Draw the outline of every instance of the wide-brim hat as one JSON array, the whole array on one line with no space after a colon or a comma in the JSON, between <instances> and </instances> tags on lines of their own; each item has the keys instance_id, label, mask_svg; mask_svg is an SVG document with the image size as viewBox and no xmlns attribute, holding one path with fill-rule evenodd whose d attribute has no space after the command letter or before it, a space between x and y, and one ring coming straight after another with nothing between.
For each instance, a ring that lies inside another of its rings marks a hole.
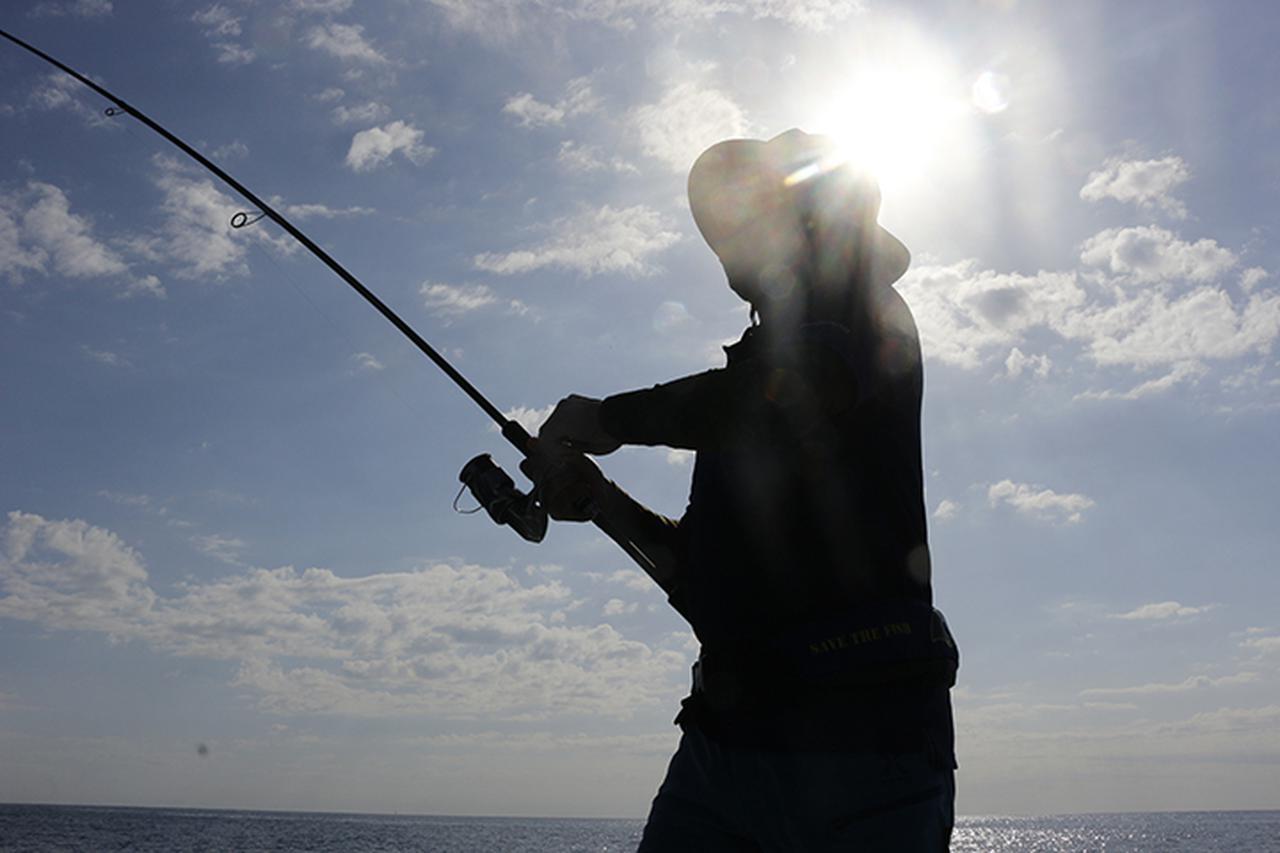
<instances>
[{"instance_id":1,"label":"wide-brim hat","mask_svg":"<svg viewBox=\"0 0 1280 853\"><path fill-rule=\"evenodd\" d=\"M876 181L842 157L838 147L830 138L792 129L767 141L752 139L730 139L713 145L697 158L688 177L688 194L693 217L704 238L733 278L736 271L758 274L771 265L785 265L826 244L839 242L855 255L861 277L871 285L889 286L906 272L911 255L903 243L877 223L881 195Z\"/></svg>"}]
</instances>

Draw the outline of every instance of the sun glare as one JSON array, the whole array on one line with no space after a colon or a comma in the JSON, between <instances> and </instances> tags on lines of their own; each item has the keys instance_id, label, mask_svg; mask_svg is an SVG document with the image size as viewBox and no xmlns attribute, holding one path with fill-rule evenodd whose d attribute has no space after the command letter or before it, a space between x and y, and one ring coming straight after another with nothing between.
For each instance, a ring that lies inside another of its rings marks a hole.
<instances>
[{"instance_id":1,"label":"sun glare","mask_svg":"<svg viewBox=\"0 0 1280 853\"><path fill-rule=\"evenodd\" d=\"M966 119L974 113L976 96L972 81L950 72L930 51L919 49L895 51L891 59L860 63L844 72L843 79L831 83L832 96L815 109L809 128L835 138L847 159L874 173L886 191L904 191L924 180L943 158L955 152L965 133ZM982 90L987 104L993 102L996 97L988 85Z\"/></svg>"}]
</instances>

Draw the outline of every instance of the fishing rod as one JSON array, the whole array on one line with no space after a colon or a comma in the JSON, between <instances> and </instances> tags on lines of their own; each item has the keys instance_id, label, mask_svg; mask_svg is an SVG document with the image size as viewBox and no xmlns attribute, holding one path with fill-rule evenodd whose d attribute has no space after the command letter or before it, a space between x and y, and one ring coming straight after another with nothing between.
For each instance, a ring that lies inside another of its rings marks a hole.
<instances>
[{"instance_id":1,"label":"fishing rod","mask_svg":"<svg viewBox=\"0 0 1280 853\"><path fill-rule=\"evenodd\" d=\"M141 111L110 91L54 57L1 28L0 36L55 67L115 105L104 112L111 117L126 114L133 117L213 174L258 210L257 217L244 212L235 213L229 225L241 229L265 217L274 222L323 263L386 319L438 367L499 426L502 436L527 458L534 452L536 441L516 420L508 418L414 329L355 276L272 206L196 149ZM509 525L527 541L540 542L548 525L546 511L538 502L536 489L527 494L518 490L511 478L496 465L488 454L480 454L465 465L459 478L497 523ZM646 572L651 572L654 564L641 549L599 513L588 511L594 524L617 544Z\"/></svg>"}]
</instances>

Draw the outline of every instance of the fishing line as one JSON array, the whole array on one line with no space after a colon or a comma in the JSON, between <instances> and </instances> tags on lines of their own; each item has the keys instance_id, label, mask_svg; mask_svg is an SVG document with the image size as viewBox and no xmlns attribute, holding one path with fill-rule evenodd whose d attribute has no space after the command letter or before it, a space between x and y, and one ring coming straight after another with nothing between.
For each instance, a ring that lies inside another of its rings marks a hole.
<instances>
[{"instance_id":1,"label":"fishing line","mask_svg":"<svg viewBox=\"0 0 1280 853\"><path fill-rule=\"evenodd\" d=\"M253 210L247 211L237 227L242 227L258 212L275 223L337 275L430 359L499 426L502 436L526 457L533 451L533 439L518 421L508 418L405 321L357 278L273 207L200 152L142 112L94 81L48 54L0 28L0 36L60 70L109 101L113 106L107 108L106 116L115 119L132 116L214 175L248 202ZM536 503L531 496L514 491L509 479L492 462L485 453L465 466L463 480L475 489L476 484L495 491L489 493L501 502L519 501L530 506ZM647 572L652 573L653 563L637 545L615 528L608 519L593 512L593 522ZM478 479L473 483L465 478L469 468ZM491 499L487 507L494 516L495 505ZM545 529L545 512L541 523ZM531 517L519 521L532 522Z\"/></svg>"}]
</instances>

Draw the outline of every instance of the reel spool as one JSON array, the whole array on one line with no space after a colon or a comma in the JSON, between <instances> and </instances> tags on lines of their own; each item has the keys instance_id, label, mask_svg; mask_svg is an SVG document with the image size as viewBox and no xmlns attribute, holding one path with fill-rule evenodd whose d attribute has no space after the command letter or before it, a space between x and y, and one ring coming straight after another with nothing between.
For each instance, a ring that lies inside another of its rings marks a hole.
<instances>
[{"instance_id":1,"label":"reel spool","mask_svg":"<svg viewBox=\"0 0 1280 853\"><path fill-rule=\"evenodd\" d=\"M525 540L536 543L544 538L548 524L548 513L537 501L534 492L525 493L516 488L514 481L494 462L489 454L483 453L470 460L460 472L459 479L494 521L511 527Z\"/></svg>"}]
</instances>

